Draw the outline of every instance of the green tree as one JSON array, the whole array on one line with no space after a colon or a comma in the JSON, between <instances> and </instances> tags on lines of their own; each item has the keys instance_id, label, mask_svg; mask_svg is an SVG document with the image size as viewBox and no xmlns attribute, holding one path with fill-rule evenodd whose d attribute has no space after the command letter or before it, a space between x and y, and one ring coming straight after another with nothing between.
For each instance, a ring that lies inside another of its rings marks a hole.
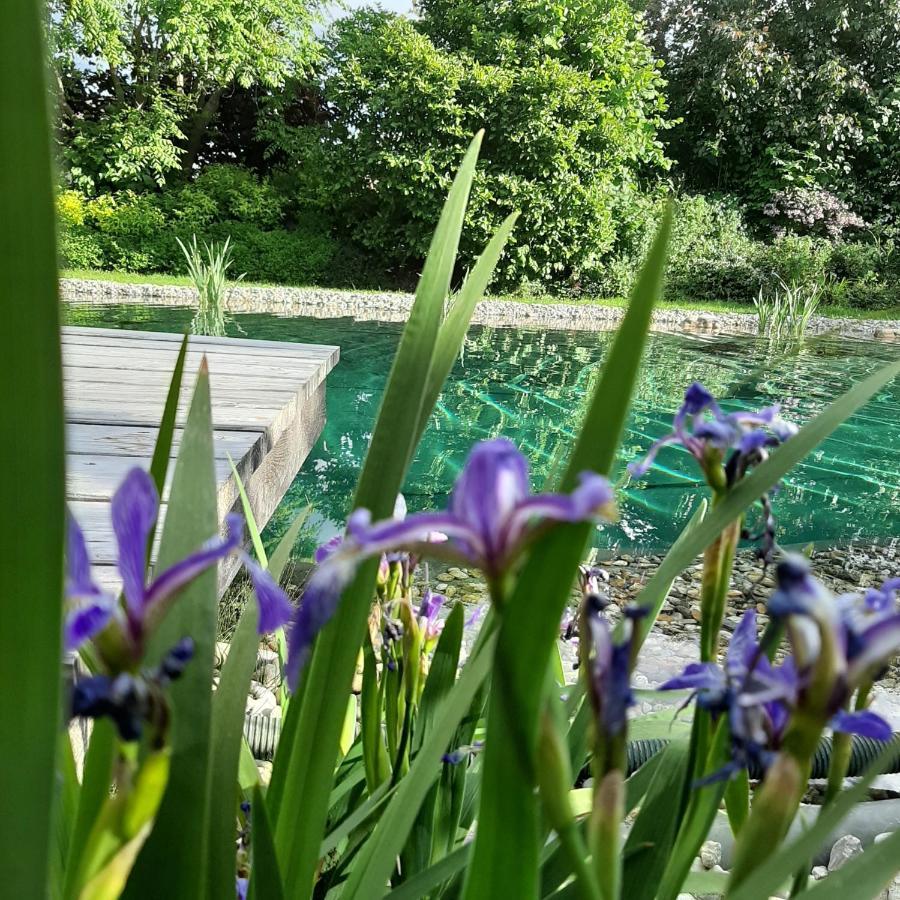
<instances>
[{"instance_id":1,"label":"green tree","mask_svg":"<svg viewBox=\"0 0 900 900\"><path fill-rule=\"evenodd\" d=\"M49 0L49 27L60 117L62 153L72 184L90 191L108 187L143 187L163 184L170 172L191 173L209 140L210 131L222 103L233 92L254 87L277 88L299 73L307 73L318 52L313 30L314 0Z\"/></svg>"},{"instance_id":2,"label":"green tree","mask_svg":"<svg viewBox=\"0 0 900 900\"><path fill-rule=\"evenodd\" d=\"M778 192L817 189L834 193L869 219L900 210L900 0L808 0L802 3L767 0L652 0L646 12L655 47L665 62L670 109L681 121L669 134L668 148L692 188L734 191L760 209Z\"/></svg>"},{"instance_id":3,"label":"green tree","mask_svg":"<svg viewBox=\"0 0 900 900\"><path fill-rule=\"evenodd\" d=\"M510 210L523 210L513 243L499 269L499 281L507 286L572 277L613 243L615 210L635 189L642 170L665 165L658 134L664 110L659 71L626 0L595 0L579 3L536 0L513 4L496 0L452 2L421 2L418 21L365 9L336 23L327 41L327 62L322 87L331 118L316 131L317 140L298 143L304 194L344 223L352 238L389 266L414 270L423 257L450 178L473 131L487 129L461 254L465 265Z\"/></svg>"}]
</instances>

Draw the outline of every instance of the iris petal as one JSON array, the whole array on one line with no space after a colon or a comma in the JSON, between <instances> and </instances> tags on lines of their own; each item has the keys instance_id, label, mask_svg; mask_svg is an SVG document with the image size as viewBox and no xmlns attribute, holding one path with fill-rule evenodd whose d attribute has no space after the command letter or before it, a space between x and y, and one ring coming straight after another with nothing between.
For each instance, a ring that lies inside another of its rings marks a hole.
<instances>
[{"instance_id":1,"label":"iris petal","mask_svg":"<svg viewBox=\"0 0 900 900\"><path fill-rule=\"evenodd\" d=\"M287 623L293 615L294 608L286 594L268 572L264 570L247 555L243 553L242 560L251 580L259 609L258 633L263 634L274 631Z\"/></svg>"},{"instance_id":2,"label":"iris petal","mask_svg":"<svg viewBox=\"0 0 900 900\"><path fill-rule=\"evenodd\" d=\"M869 710L851 712L839 712L831 720L829 724L833 731L857 735L879 741L888 741L892 738L893 732L889 723L879 715Z\"/></svg>"},{"instance_id":3,"label":"iris petal","mask_svg":"<svg viewBox=\"0 0 900 900\"><path fill-rule=\"evenodd\" d=\"M150 533L157 519L159 500L155 485L147 472L140 468L134 468L128 473L112 499L111 506L112 524L118 547L118 564L129 614L136 619L140 619L144 607L147 553L147 547Z\"/></svg>"},{"instance_id":4,"label":"iris petal","mask_svg":"<svg viewBox=\"0 0 900 900\"><path fill-rule=\"evenodd\" d=\"M226 517L226 525L227 535L223 538L218 536L207 542L201 549L168 568L152 581L145 594L142 615L152 607L169 599L182 588L225 557L239 549L242 541L243 521L239 515L232 514Z\"/></svg>"},{"instance_id":5,"label":"iris petal","mask_svg":"<svg viewBox=\"0 0 900 900\"><path fill-rule=\"evenodd\" d=\"M105 597L101 600L94 602L73 610L67 614L64 632L64 644L67 651L75 650L88 640L105 628L114 614L115 602L112 597Z\"/></svg>"},{"instance_id":6,"label":"iris petal","mask_svg":"<svg viewBox=\"0 0 900 900\"><path fill-rule=\"evenodd\" d=\"M336 611L343 591L354 575L356 568L355 561L344 558L334 557L318 568L308 583L293 618L288 637L289 654L286 669L287 678L292 690L296 689L312 648L313 642L320 631L330 620Z\"/></svg>"},{"instance_id":7,"label":"iris petal","mask_svg":"<svg viewBox=\"0 0 900 900\"><path fill-rule=\"evenodd\" d=\"M529 494L529 475L527 461L510 440L501 438L481 442L474 447L454 488L450 509L458 519L468 525L481 538L487 558L496 558L502 555L504 535L509 518Z\"/></svg>"}]
</instances>

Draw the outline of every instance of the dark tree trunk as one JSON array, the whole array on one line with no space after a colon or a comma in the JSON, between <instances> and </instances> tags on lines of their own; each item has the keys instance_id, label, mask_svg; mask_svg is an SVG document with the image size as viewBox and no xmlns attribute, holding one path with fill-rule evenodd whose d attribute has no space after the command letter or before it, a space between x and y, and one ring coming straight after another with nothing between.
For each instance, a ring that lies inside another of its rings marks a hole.
<instances>
[{"instance_id":1,"label":"dark tree trunk","mask_svg":"<svg viewBox=\"0 0 900 900\"><path fill-rule=\"evenodd\" d=\"M223 91L219 88L209 95L206 101L191 123L191 127L188 136L188 140L182 162L182 174L187 178L191 175L210 124L218 111Z\"/></svg>"}]
</instances>

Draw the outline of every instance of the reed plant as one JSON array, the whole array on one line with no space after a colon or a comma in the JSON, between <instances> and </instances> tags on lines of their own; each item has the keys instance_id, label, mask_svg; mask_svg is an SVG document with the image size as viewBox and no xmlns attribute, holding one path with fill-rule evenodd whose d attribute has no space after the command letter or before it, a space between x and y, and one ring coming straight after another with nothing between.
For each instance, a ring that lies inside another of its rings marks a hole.
<instances>
[{"instance_id":1,"label":"reed plant","mask_svg":"<svg viewBox=\"0 0 900 900\"><path fill-rule=\"evenodd\" d=\"M187 245L178 238L176 240L186 260L188 273L198 293L198 307L191 324L192 334L199 335L221 337L226 335L226 302L228 291L228 272L233 264L232 249L229 237L221 244L204 242L202 253L195 234ZM237 283L245 278L243 273L232 280Z\"/></svg>"}]
</instances>

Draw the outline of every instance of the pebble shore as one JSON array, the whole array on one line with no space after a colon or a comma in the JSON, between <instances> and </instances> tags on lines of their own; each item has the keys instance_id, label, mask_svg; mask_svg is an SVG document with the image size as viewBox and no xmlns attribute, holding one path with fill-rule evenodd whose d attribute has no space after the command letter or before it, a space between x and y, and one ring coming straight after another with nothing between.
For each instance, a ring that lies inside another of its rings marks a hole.
<instances>
[{"instance_id":1,"label":"pebble shore","mask_svg":"<svg viewBox=\"0 0 900 900\"><path fill-rule=\"evenodd\" d=\"M413 300L412 295L400 293L339 291L319 288L271 287L238 285L230 291L226 306L233 313L266 313L285 316L349 317L365 320L405 322ZM475 325L603 331L616 327L625 312L622 308L573 303L536 304L503 300L492 300L479 304L472 319ZM78 279L61 279L62 300L78 303L178 306L193 305L197 296L193 288L173 285L159 285ZM654 312L653 330L673 332L757 334L757 320L754 313L714 313L661 308ZM866 320L818 316L811 319L809 334L830 334L857 339L900 340L900 320Z\"/></svg>"},{"instance_id":2,"label":"pebble shore","mask_svg":"<svg viewBox=\"0 0 900 900\"><path fill-rule=\"evenodd\" d=\"M687 663L696 659L700 628L700 585L702 562L699 558L673 584L641 659L636 683L638 687L652 687L680 671ZM878 547L853 547L816 551L812 560L815 574L835 594L850 593L877 586L889 578L900 577L900 546L892 544ZM742 550L737 554L724 625L726 636L732 632L747 609L755 607L760 633L767 623L766 602L774 587L773 569L764 570L752 550ZM609 596L619 609L633 601L663 560L661 556L621 554L597 561L609 574ZM434 589L468 605L487 603L487 589L478 574L467 569L454 567L433 573ZM900 666L896 662L880 686L893 692L900 690ZM574 662L574 654L562 643L564 662Z\"/></svg>"}]
</instances>

